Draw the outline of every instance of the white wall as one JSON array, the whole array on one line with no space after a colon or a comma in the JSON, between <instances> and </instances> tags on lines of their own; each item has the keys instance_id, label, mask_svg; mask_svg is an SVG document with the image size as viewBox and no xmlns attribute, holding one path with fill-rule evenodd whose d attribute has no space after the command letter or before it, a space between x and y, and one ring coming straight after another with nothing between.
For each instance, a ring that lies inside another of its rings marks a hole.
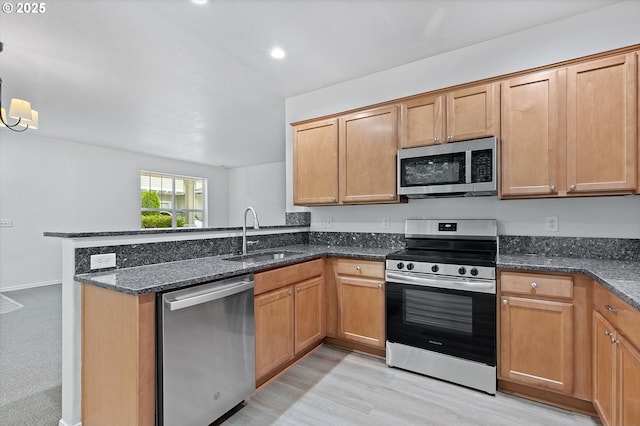
<instances>
[{"instance_id":1,"label":"white wall","mask_svg":"<svg viewBox=\"0 0 640 426\"><path fill-rule=\"evenodd\" d=\"M285 223L285 208L286 204L285 191L286 186L285 171L285 161L254 166L242 167L229 169L229 208L228 212L230 226L243 226L243 212L245 207L252 206L256 211L261 225L281 225Z\"/></svg>"},{"instance_id":2,"label":"white wall","mask_svg":"<svg viewBox=\"0 0 640 426\"><path fill-rule=\"evenodd\" d=\"M42 236L44 231L74 232L140 229L139 172L144 170L203 177L208 179L209 191L209 226L226 226L228 219L228 173L225 169L63 141L38 136L37 132L14 133L4 129L0 134L0 218L13 220L13 227L0 229L0 291L15 288L59 282L61 278L61 239Z\"/></svg>"},{"instance_id":3,"label":"white wall","mask_svg":"<svg viewBox=\"0 0 640 426\"><path fill-rule=\"evenodd\" d=\"M357 108L406 96L540 66L604 51L640 43L640 2L631 0L542 26L349 81L287 99L285 103L286 124ZM494 197L467 199L432 199L411 201L407 204L303 208L292 205L292 132L287 124L286 156L287 168L287 211L312 211L312 230L383 232L401 232L404 219L412 217L478 218L482 217L497 218L501 223L500 233L515 235L545 235L543 226L544 216L559 216L560 231L548 235L579 236L602 236L640 238L640 196L584 198L580 199L499 201ZM333 228L320 228L320 217L333 217ZM382 220L385 216L390 218L391 228L382 228Z\"/></svg>"}]
</instances>

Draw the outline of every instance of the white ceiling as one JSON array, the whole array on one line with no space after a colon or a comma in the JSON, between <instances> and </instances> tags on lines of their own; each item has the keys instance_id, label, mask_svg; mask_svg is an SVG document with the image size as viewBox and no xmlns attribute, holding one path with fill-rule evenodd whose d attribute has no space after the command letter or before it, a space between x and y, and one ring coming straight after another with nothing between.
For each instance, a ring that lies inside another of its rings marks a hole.
<instances>
[{"instance_id":1,"label":"white ceiling","mask_svg":"<svg viewBox=\"0 0 640 426\"><path fill-rule=\"evenodd\" d=\"M41 116L37 135L212 165L232 167L283 161L285 153L284 99L296 95L470 45L615 3L611 0L214 0L201 7L188 0L47 0L44 14L34 15L0 13L0 39L4 44L4 52L0 54L0 75L4 81L2 101L6 107L12 97L28 99ZM277 62L268 55L273 46L281 46L287 53L286 59Z\"/></svg>"}]
</instances>

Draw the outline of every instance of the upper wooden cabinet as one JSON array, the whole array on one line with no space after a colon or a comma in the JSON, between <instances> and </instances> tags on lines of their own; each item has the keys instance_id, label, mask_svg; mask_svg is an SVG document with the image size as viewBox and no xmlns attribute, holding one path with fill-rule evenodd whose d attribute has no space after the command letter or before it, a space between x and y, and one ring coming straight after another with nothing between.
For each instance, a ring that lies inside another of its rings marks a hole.
<instances>
[{"instance_id":1,"label":"upper wooden cabinet","mask_svg":"<svg viewBox=\"0 0 640 426\"><path fill-rule=\"evenodd\" d=\"M330 119L293 127L293 177L294 203L303 205L318 204L333 204L338 202L338 119Z\"/></svg>"},{"instance_id":2,"label":"upper wooden cabinet","mask_svg":"<svg viewBox=\"0 0 640 426\"><path fill-rule=\"evenodd\" d=\"M339 118L339 137L340 203L398 202L396 179L396 160L398 145L398 126L397 105L374 109L345 116Z\"/></svg>"},{"instance_id":3,"label":"upper wooden cabinet","mask_svg":"<svg viewBox=\"0 0 640 426\"><path fill-rule=\"evenodd\" d=\"M438 94L431 94L418 97L401 103L402 124L401 147L406 148L452 142L490 136L496 136L499 128L499 98L497 93L498 87L496 83L489 83Z\"/></svg>"},{"instance_id":4,"label":"upper wooden cabinet","mask_svg":"<svg viewBox=\"0 0 640 426\"><path fill-rule=\"evenodd\" d=\"M501 192L503 196L536 195L545 195L556 194L558 189L559 140L561 131L559 121L559 71L553 70L528 75L503 82L501 90L502 102L501 159L502 163L501 184Z\"/></svg>"},{"instance_id":5,"label":"upper wooden cabinet","mask_svg":"<svg viewBox=\"0 0 640 426\"><path fill-rule=\"evenodd\" d=\"M392 105L368 110L342 116L337 119L325 120L294 126L293 153L293 173L294 205L318 205L398 202L396 179L396 158L398 146L398 105Z\"/></svg>"},{"instance_id":6,"label":"upper wooden cabinet","mask_svg":"<svg viewBox=\"0 0 640 426\"><path fill-rule=\"evenodd\" d=\"M567 68L567 184L569 193L620 191L633 191L636 187L637 112L636 71L636 54L632 53L571 66Z\"/></svg>"},{"instance_id":7,"label":"upper wooden cabinet","mask_svg":"<svg viewBox=\"0 0 640 426\"><path fill-rule=\"evenodd\" d=\"M638 185L636 174L638 159L637 123L638 119L637 74L637 53L632 53L580 63L572 66L527 75L502 82L501 90L502 104L501 179L500 196L506 198L572 196L633 193Z\"/></svg>"}]
</instances>

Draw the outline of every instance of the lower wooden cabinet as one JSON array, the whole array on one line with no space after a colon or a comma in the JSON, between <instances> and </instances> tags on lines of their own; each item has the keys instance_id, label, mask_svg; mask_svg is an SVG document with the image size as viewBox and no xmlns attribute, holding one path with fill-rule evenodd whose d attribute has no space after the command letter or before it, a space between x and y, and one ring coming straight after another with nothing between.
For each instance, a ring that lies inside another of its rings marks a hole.
<instances>
[{"instance_id":1,"label":"lower wooden cabinet","mask_svg":"<svg viewBox=\"0 0 640 426\"><path fill-rule=\"evenodd\" d=\"M573 393L573 355L574 351L573 340L573 303L531 299L509 296L502 296L501 319L501 360L500 373L502 378L518 381L522 383L569 394Z\"/></svg>"},{"instance_id":2,"label":"lower wooden cabinet","mask_svg":"<svg viewBox=\"0 0 640 426\"><path fill-rule=\"evenodd\" d=\"M256 381L258 385L263 383L281 370L299 355L321 342L326 333L324 283L324 259L311 261L255 274L255 297L254 301L256 333Z\"/></svg>"},{"instance_id":3,"label":"lower wooden cabinet","mask_svg":"<svg viewBox=\"0 0 640 426\"><path fill-rule=\"evenodd\" d=\"M567 408L593 413L591 400L591 321L592 279L579 275L561 275L516 271L501 271L499 276L500 290L497 301L499 305L499 351L498 369L499 389Z\"/></svg>"},{"instance_id":4,"label":"lower wooden cabinet","mask_svg":"<svg viewBox=\"0 0 640 426\"><path fill-rule=\"evenodd\" d=\"M356 348L365 350L369 348L373 349L372 353L381 355L385 347L385 297L384 262L378 261L366 261L353 259L335 258L330 260L331 273L327 273L327 336L336 338L338 342L356 344Z\"/></svg>"},{"instance_id":5,"label":"lower wooden cabinet","mask_svg":"<svg viewBox=\"0 0 640 426\"><path fill-rule=\"evenodd\" d=\"M593 325L593 351L594 355L593 376L593 403L604 425L640 425L640 351L637 345L640 341L635 340L640 334L640 313L604 289L596 283L594 302Z\"/></svg>"},{"instance_id":6,"label":"lower wooden cabinet","mask_svg":"<svg viewBox=\"0 0 640 426\"><path fill-rule=\"evenodd\" d=\"M293 359L294 353L293 335L294 331L294 309L293 286L288 286L255 297L254 303L256 332L256 380L261 379L282 365Z\"/></svg>"}]
</instances>

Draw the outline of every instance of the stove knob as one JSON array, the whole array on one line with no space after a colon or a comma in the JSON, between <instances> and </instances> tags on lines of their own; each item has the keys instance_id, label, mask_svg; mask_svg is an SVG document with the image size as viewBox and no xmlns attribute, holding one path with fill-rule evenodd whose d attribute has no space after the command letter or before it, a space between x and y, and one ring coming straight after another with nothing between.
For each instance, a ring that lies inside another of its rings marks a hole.
<instances>
[{"instance_id":1,"label":"stove knob","mask_svg":"<svg viewBox=\"0 0 640 426\"><path fill-rule=\"evenodd\" d=\"M434 265L431 267L431 271L435 273L439 271L439 267L438 265Z\"/></svg>"},{"instance_id":2,"label":"stove knob","mask_svg":"<svg viewBox=\"0 0 640 426\"><path fill-rule=\"evenodd\" d=\"M407 269L408 270L412 270L414 269L414 265L413 263L409 263L409 265L408 263L406 267Z\"/></svg>"},{"instance_id":3,"label":"stove knob","mask_svg":"<svg viewBox=\"0 0 640 426\"><path fill-rule=\"evenodd\" d=\"M470 274L473 276L477 276L479 271L478 272L477 268L473 268L470 270Z\"/></svg>"},{"instance_id":4,"label":"stove knob","mask_svg":"<svg viewBox=\"0 0 640 426\"><path fill-rule=\"evenodd\" d=\"M464 267L460 267L458 270L459 274L462 275L466 274L466 268Z\"/></svg>"},{"instance_id":5,"label":"stove knob","mask_svg":"<svg viewBox=\"0 0 640 426\"><path fill-rule=\"evenodd\" d=\"M401 262L400 262L396 265L397 269L402 269L404 268L404 264Z\"/></svg>"}]
</instances>

